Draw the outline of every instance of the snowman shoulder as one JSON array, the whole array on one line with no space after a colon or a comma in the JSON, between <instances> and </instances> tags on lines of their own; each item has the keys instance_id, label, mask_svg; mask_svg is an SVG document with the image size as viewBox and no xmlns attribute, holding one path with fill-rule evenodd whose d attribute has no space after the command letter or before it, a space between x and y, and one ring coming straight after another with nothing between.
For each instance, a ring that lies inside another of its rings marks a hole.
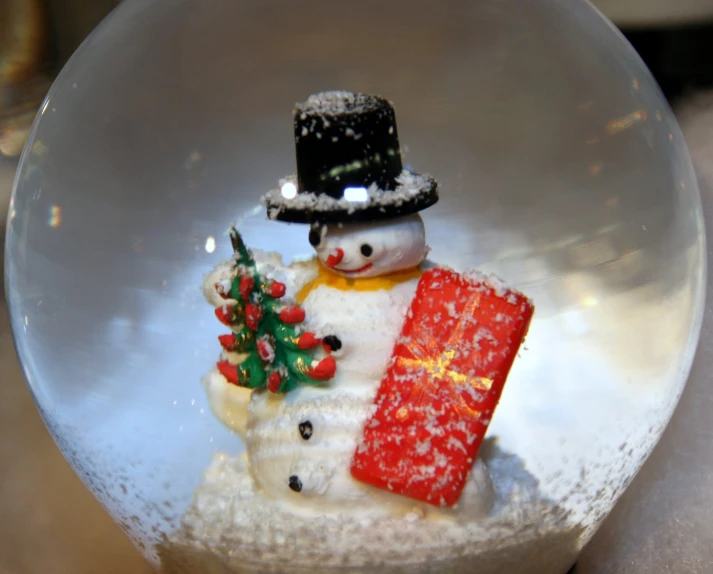
<instances>
[{"instance_id":1,"label":"snowman shoulder","mask_svg":"<svg viewBox=\"0 0 713 574\"><path fill-rule=\"evenodd\" d=\"M295 287L298 290L310 281L316 278L319 273L319 263L316 257L311 257L307 259L294 260L289 267Z\"/></svg>"},{"instance_id":2,"label":"snowman shoulder","mask_svg":"<svg viewBox=\"0 0 713 574\"><path fill-rule=\"evenodd\" d=\"M265 279L282 282L287 286L287 298L293 298L302 287L317 276L319 271L317 258L313 257L308 259L296 260L288 265L284 264L282 257L279 253L256 250L250 250L258 272ZM203 294L208 303L216 308L226 303L216 291L216 284L223 282L231 282L234 276L234 262L231 258L220 263L204 277L202 287Z\"/></svg>"},{"instance_id":3,"label":"snowman shoulder","mask_svg":"<svg viewBox=\"0 0 713 574\"><path fill-rule=\"evenodd\" d=\"M294 299L297 293L304 285L316 277L318 273L318 263L316 257L312 257L303 259L295 259L289 265L285 265L281 255L277 253L254 250L253 255L258 272L267 279L280 282L286 285L287 290L286 293L287 298Z\"/></svg>"},{"instance_id":4,"label":"snowman shoulder","mask_svg":"<svg viewBox=\"0 0 713 574\"><path fill-rule=\"evenodd\" d=\"M281 254L276 252L260 250L260 249L251 248L250 252L254 260L259 271L266 267L278 269L285 267Z\"/></svg>"},{"instance_id":5,"label":"snowman shoulder","mask_svg":"<svg viewBox=\"0 0 713 574\"><path fill-rule=\"evenodd\" d=\"M425 259L420 265L420 268L424 271L438 267L442 267L442 265L440 265L433 261L429 259Z\"/></svg>"}]
</instances>

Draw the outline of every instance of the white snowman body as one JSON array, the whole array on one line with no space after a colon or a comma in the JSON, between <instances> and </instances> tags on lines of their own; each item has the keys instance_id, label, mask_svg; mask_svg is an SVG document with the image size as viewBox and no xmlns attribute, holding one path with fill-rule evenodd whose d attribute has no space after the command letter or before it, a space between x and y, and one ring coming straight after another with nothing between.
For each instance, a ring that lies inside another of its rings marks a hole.
<instances>
[{"instance_id":1,"label":"white snowman body","mask_svg":"<svg viewBox=\"0 0 713 574\"><path fill-rule=\"evenodd\" d=\"M314 285L301 303L306 315L303 327L321 338L331 335L338 338L341 347L334 353L337 363L336 376L321 386L302 386L285 394L275 394L265 390L251 392L231 385L216 371L205 382L213 412L244 437L251 475L266 497L293 505L296 512L337 512L381 509L388 513L424 512L436 510L414 500L365 485L351 477L350 464L364 425L374 406L374 400L418 283L418 276L412 276L381 288L359 290L320 284ZM319 258L286 267L274 254L254 253L259 273L286 283L289 296L293 296L319 275L319 266L324 265L344 277L379 277L393 272L414 269L425 260L427 252L423 223L418 214L367 226L362 225L313 228L310 238ZM492 504L493 494L487 471L481 461L476 461L459 507L466 507L469 515L487 513ZM206 282L206 294L210 293L217 278L231 272L228 266L222 266ZM217 307L224 301L212 299Z\"/></svg>"},{"instance_id":2,"label":"white snowman body","mask_svg":"<svg viewBox=\"0 0 713 574\"><path fill-rule=\"evenodd\" d=\"M338 336L343 345L338 354L336 375L329 383L319 387L303 386L284 395L265 392L254 393L248 409L246 442L251 472L262 489L274 497L285 498L300 506L327 508L341 506L359 507L367 496L381 493L352 479L349 473L349 462L356 449L361 430L369 415L379 383L386 369L392 349L418 280L410 280L391 289L368 292L350 292L323 286L315 288L302 304L306 314L305 329L322 336L333 334ZM299 480L300 490L294 491L289 488L291 476ZM413 506L412 502L400 497L393 497L401 505ZM301 433L299 425L310 430Z\"/></svg>"}]
</instances>

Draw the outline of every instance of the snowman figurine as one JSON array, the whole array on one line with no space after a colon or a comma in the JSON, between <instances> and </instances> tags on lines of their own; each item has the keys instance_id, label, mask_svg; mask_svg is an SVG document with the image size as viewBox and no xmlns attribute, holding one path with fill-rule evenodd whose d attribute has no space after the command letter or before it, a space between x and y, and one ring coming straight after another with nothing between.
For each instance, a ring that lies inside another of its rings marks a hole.
<instances>
[{"instance_id":1,"label":"snowman figurine","mask_svg":"<svg viewBox=\"0 0 713 574\"><path fill-rule=\"evenodd\" d=\"M286 266L278 255L252 251L260 274L286 284L286 296L295 300L305 311L303 328L322 340L321 354L335 357L336 371L330 380L319 386L301 386L286 393L244 389L229 382L217 368L206 378L205 385L212 409L219 419L245 439L248 473L264 497L302 513L334 513L382 510L389 513L467 512L469 516L487 514L493 504L493 488L485 465L478 459L474 461L458 507L444 510L355 480L349 468L365 426L374 412L375 397L425 268L428 251L424 224L418 212L438 202L438 185L432 177L403 169L393 106L381 97L338 91L315 94L294 109L297 175L282 180L277 188L264 197L269 219L279 222L305 224L316 258ZM205 281L206 296L217 307L224 302L215 296L214 285L230 280L231 266L223 263ZM240 355L229 358L239 364Z\"/></svg>"}]
</instances>

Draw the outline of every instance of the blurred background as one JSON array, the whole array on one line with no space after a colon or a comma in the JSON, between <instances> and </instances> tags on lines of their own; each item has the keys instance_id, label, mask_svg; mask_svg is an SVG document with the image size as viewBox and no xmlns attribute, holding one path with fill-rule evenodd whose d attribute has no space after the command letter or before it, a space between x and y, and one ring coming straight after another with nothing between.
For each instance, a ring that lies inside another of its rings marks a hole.
<instances>
[{"instance_id":1,"label":"blurred background","mask_svg":"<svg viewBox=\"0 0 713 574\"><path fill-rule=\"evenodd\" d=\"M71 471L44 428L24 383L11 340L3 294L0 303L0 574L101 574L150 572L148 566ZM118 0L0 0L0 229L4 240L5 219L17 160L29 132L34 117L55 75L92 29L118 4ZM653 72L680 119L699 174L706 213L713 214L713 205L709 202L713 172L713 90L713 66L709 63L713 48L713 0L599 0L594 3L620 27ZM706 334L710 321L704 324L704 337L687 391L667 433L636 481L640 486L638 496L629 492L580 560L578 572L600 572L596 557L609 551L618 555L607 572L646 572L622 568L633 561L633 552L645 550L634 538L622 544L621 537L631 537L646 493L655 494L654 484L671 479L672 462L692 430L686 426L696 418L696 398L707 383L706 355L712 354ZM713 572L713 564L706 569L674 568L671 572Z\"/></svg>"}]
</instances>

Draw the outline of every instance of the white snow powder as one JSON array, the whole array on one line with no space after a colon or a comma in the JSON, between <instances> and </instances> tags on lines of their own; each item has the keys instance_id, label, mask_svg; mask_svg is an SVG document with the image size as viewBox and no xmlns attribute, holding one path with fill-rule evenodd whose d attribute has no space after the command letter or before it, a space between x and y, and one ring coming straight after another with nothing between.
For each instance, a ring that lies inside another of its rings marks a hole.
<instances>
[{"instance_id":1,"label":"white snow powder","mask_svg":"<svg viewBox=\"0 0 713 574\"><path fill-rule=\"evenodd\" d=\"M357 102L357 95L351 92L345 91L327 91L310 95L306 101L295 105L296 114L305 114L305 110L313 110L321 114L337 115L347 112L354 107ZM305 115L302 119L307 119Z\"/></svg>"},{"instance_id":2,"label":"white snow powder","mask_svg":"<svg viewBox=\"0 0 713 574\"><path fill-rule=\"evenodd\" d=\"M282 188L287 182L297 186L297 179L295 175L281 179L277 188L272 190L263 196L262 201L271 207L270 218L276 217L280 210L285 208L318 212L325 212L340 209L347 210L351 213L373 206L399 206L408 202L433 185L433 179L428 174L417 174L404 170L396 179L397 185L395 190L380 190L376 184L372 184L367 190L366 199L358 201L351 201L344 198L337 199L327 195L304 192L290 198L282 195Z\"/></svg>"},{"instance_id":3,"label":"white snow powder","mask_svg":"<svg viewBox=\"0 0 713 574\"><path fill-rule=\"evenodd\" d=\"M581 529L569 522L565 513L553 503L539 496L536 481L523 467L518 457L503 452L490 443L482 447L487 453L486 462L496 493L496 501L487 518L472 519L479 509L469 509L467 489L457 511L439 511L435 519L420 508L408 509L400 516L371 512L346 512L338 515L298 514L277 502L267 499L255 488L244 457L216 456L182 521L180 529L162 543L158 549L164 574L231 574L241 572L273 572L316 573L348 568L374 572L407 572L417 574L436 571L471 572L473 564L478 564L478 574L522 574L563 572L570 566L566 562L580 546Z\"/></svg>"},{"instance_id":4,"label":"white snow powder","mask_svg":"<svg viewBox=\"0 0 713 574\"><path fill-rule=\"evenodd\" d=\"M504 297L504 296L512 293L512 289L508 286L506 282L499 277L493 274L487 274L477 270L470 270L463 274L467 279L474 282L481 283L493 289L493 290L498 297Z\"/></svg>"},{"instance_id":5,"label":"white snow powder","mask_svg":"<svg viewBox=\"0 0 713 574\"><path fill-rule=\"evenodd\" d=\"M216 455L182 520L182 526L159 547L165 574L231 574L235 572L319 572L343 566L371 571L382 565L385 572L419 572L468 570L477 560L479 574L550 572L563 571L562 557L569 557L578 546L580 530L569 523L563 511L554 503L541 497L536 480L523 468L520 459L485 444L481 450L487 469L480 459L475 463L460 501L455 509L439 509L363 485L354 485L342 471L359 445L358 432L374 409L373 388L389 359L389 348L397 338L404 315L392 316L402 306L396 297L411 297L416 285L403 285L392 292L356 293L362 309L356 322L351 310L354 303L349 292L315 289L303 304L309 320L305 327L323 336L334 327L346 344L356 340L360 354L347 347L339 363L335 389L320 396L318 388L295 391L295 400L281 404L259 398L250 402L246 444L251 457ZM285 481L294 468L303 481L303 502L293 503L284 499ZM435 464L414 470L414 481L435 475L448 458L436 452ZM473 272L468 278L484 283L501 294L512 292L499 280ZM295 430L307 414L316 429L306 446ZM429 404L427 428L431 436L441 436L447 431L437 424L438 411ZM447 447L467 452L467 446L453 438ZM493 335L481 327L472 345ZM400 181L407 190L419 179L408 175ZM329 325L308 322L317 319L320 312L329 319ZM223 278L219 272L209 276L212 286ZM279 269L279 263L272 258L269 269ZM424 452L430 448L428 438L421 445ZM467 436L465 440L470 444L476 437ZM445 311L452 318L455 308Z\"/></svg>"}]
</instances>

